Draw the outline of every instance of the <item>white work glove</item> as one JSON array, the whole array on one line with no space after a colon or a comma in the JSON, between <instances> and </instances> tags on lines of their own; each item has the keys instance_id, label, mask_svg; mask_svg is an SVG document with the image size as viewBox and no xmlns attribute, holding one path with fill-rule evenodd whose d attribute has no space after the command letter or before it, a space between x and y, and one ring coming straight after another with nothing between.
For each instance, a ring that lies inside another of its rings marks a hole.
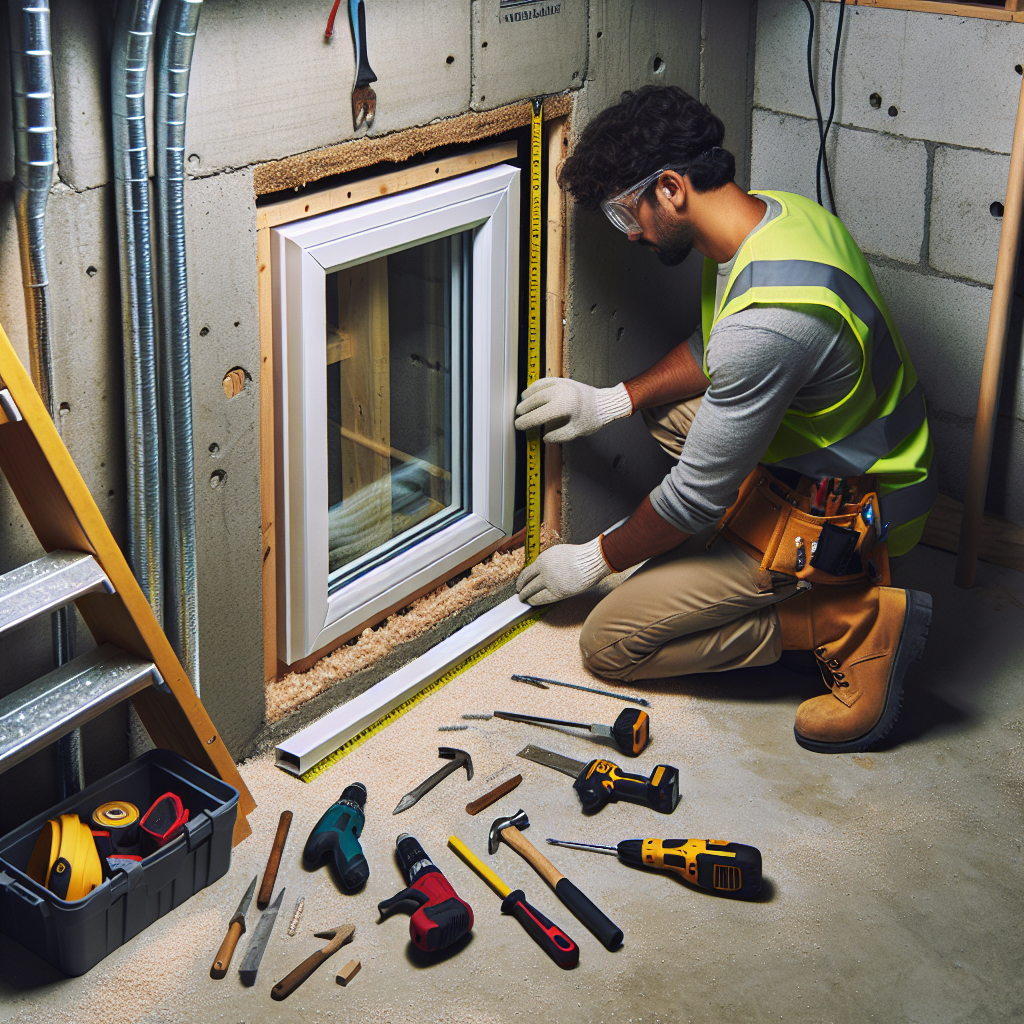
<instances>
[{"instance_id":1,"label":"white work glove","mask_svg":"<svg viewBox=\"0 0 1024 1024\"><path fill-rule=\"evenodd\" d=\"M517 581L517 589L522 600L532 605L547 604L573 596L587 590L613 571L603 557L599 537L587 543L578 545L560 544L544 550L539 557L521 572Z\"/></svg>"},{"instance_id":2,"label":"white work glove","mask_svg":"<svg viewBox=\"0 0 1024 1024\"><path fill-rule=\"evenodd\" d=\"M599 389L567 378L545 377L537 381L523 392L522 400L516 408L515 427L520 430L531 430L556 421L562 421L557 427L544 434L543 440L548 443L564 443L576 438L592 434L614 420L632 415L633 409L632 400L625 385L621 383L612 388Z\"/></svg>"}]
</instances>

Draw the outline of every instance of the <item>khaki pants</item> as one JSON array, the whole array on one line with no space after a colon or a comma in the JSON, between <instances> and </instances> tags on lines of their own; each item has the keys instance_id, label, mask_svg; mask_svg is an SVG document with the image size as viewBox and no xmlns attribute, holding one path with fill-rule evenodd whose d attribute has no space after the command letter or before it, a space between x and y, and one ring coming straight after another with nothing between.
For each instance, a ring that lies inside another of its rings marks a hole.
<instances>
[{"instance_id":1,"label":"khaki pants","mask_svg":"<svg viewBox=\"0 0 1024 1024\"><path fill-rule=\"evenodd\" d=\"M794 577L762 570L758 561L722 538L706 550L707 531L694 536L674 550L652 559L599 603L586 620L579 640L587 669L602 677L624 681L728 670L770 664L778 660L782 652L781 629L773 605L797 593ZM700 398L642 412L651 434L671 456L679 457Z\"/></svg>"}]
</instances>

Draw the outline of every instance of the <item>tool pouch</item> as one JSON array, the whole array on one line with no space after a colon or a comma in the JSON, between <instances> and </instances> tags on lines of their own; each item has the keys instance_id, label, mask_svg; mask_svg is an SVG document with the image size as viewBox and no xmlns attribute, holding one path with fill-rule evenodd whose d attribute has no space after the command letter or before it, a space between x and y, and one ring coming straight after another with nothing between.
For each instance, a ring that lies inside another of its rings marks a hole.
<instances>
[{"instance_id":1,"label":"tool pouch","mask_svg":"<svg viewBox=\"0 0 1024 1024\"><path fill-rule=\"evenodd\" d=\"M869 581L879 585L889 585L889 570L887 550L877 533L881 515L877 494L859 485L854 493L864 494L859 500L841 505L835 515L815 515L810 512L810 498L789 487L775 477L763 466L758 466L742 485L736 501L725 513L708 543L708 548L720 537L724 537L758 560L762 570L780 573L816 584L836 585Z\"/></svg>"}]
</instances>

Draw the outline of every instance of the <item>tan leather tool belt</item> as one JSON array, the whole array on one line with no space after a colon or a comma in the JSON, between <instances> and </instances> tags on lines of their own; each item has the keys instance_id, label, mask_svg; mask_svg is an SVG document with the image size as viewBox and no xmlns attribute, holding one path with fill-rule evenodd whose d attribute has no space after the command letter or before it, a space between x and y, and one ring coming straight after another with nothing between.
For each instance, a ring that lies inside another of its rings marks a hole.
<instances>
[{"instance_id":1,"label":"tan leather tool belt","mask_svg":"<svg viewBox=\"0 0 1024 1024\"><path fill-rule=\"evenodd\" d=\"M743 484L737 499L720 520L708 546L721 535L760 561L762 570L782 573L817 584L849 584L867 581L882 585L889 584L889 566L886 545L878 540L880 517L879 501L869 478L858 478L848 481L851 498L832 515L812 515L809 491L814 482L803 478L796 491L780 481L760 464Z\"/></svg>"}]
</instances>

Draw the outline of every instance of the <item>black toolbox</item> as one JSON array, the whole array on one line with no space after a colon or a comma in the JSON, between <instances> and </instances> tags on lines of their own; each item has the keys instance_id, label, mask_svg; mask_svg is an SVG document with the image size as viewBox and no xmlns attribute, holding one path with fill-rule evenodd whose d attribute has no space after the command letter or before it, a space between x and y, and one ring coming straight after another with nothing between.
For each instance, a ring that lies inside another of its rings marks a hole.
<instances>
[{"instance_id":1,"label":"black toolbox","mask_svg":"<svg viewBox=\"0 0 1024 1024\"><path fill-rule=\"evenodd\" d=\"M159 749L149 752L64 801L0 839L0 930L67 975L82 975L119 946L228 872L239 791L170 751ZM130 801L143 811L167 791L176 793L190 813L183 832L162 848L112 875L85 897L73 902L64 902L24 873L39 833L46 821L63 813L77 813L86 822L97 806L112 800Z\"/></svg>"}]
</instances>

